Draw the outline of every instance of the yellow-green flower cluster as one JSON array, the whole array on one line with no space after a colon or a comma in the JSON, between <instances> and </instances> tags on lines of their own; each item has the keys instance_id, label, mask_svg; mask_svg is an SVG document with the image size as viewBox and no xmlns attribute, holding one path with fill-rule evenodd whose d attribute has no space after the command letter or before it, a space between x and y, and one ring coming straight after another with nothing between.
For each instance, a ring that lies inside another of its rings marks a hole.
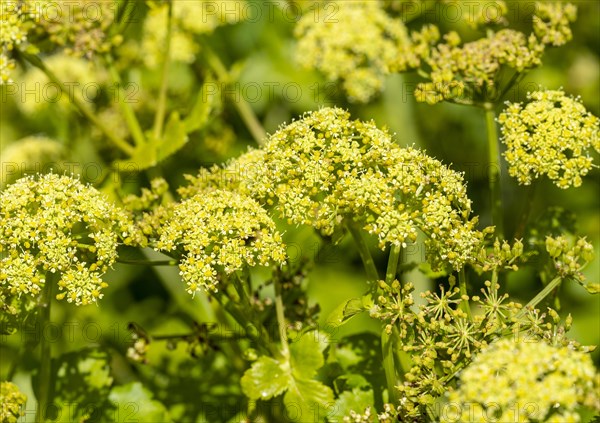
<instances>
[{"instance_id":1,"label":"yellow-green flower cluster","mask_svg":"<svg viewBox=\"0 0 600 423\"><path fill-rule=\"evenodd\" d=\"M413 148L400 148L386 131L378 129L373 122L351 121L348 112L337 108L325 108L305 115L301 119L282 127L268 139L264 147L262 170L246 188L256 197L270 205L274 203L281 213L291 223L311 225L326 235L330 235L351 221L357 222L370 233L378 237L381 249L388 244L403 245L416 241L418 228L428 235L428 244L434 262L449 262L457 269L471 259L475 248L480 243L481 233L474 230L475 220L469 220L471 203L467 196L462 175L451 170L438 161Z\"/></svg>"},{"instance_id":2,"label":"yellow-green flower cluster","mask_svg":"<svg viewBox=\"0 0 600 423\"><path fill-rule=\"evenodd\" d=\"M559 187L565 189L573 186L577 187L581 185L583 176L587 174L593 166L593 159L590 154L592 148L600 153L600 126L598 118L588 112L578 99L567 96L560 90L535 91L528 94L529 102L524 105L520 103L508 103L506 109L499 115L498 120L501 125L502 139L507 148L504 155L509 165L509 174L517 179L520 184L528 185L541 175L545 175Z\"/></svg>"},{"instance_id":3,"label":"yellow-green flower cluster","mask_svg":"<svg viewBox=\"0 0 600 423\"><path fill-rule=\"evenodd\" d=\"M0 384L0 422L5 423L16 423L22 414L22 408L25 404L27 400L26 394L25 396L13 382L3 381Z\"/></svg>"},{"instance_id":4,"label":"yellow-green flower cluster","mask_svg":"<svg viewBox=\"0 0 600 423\"><path fill-rule=\"evenodd\" d=\"M27 37L29 30L39 21L39 9L34 1L3 1L0 4L0 86L12 82L11 74L15 67L15 63L11 56L13 50L22 48L27 45Z\"/></svg>"},{"instance_id":5,"label":"yellow-green flower cluster","mask_svg":"<svg viewBox=\"0 0 600 423\"><path fill-rule=\"evenodd\" d=\"M521 72L540 65L544 46L532 35L528 38L525 34L511 29L504 29L497 32L490 32L487 37L459 46L461 40L457 33L453 32L445 35L445 43L439 44L424 61L429 69L428 76L429 82L419 84L415 92L416 100L433 104L445 100L460 101L488 101L488 97L496 95L500 87L496 87L498 74L502 68L507 67L512 69L516 72Z\"/></svg>"},{"instance_id":6,"label":"yellow-green flower cluster","mask_svg":"<svg viewBox=\"0 0 600 423\"><path fill-rule=\"evenodd\" d=\"M65 53L80 57L92 58L95 54L107 53L113 46L120 44L123 36L119 35L111 38L106 37L110 25L114 22L120 6L116 1L83 0L79 1L58 0L56 1L45 1L41 3L42 11L39 23L41 29L48 34L50 40L54 45L64 48Z\"/></svg>"},{"instance_id":7,"label":"yellow-green flower cluster","mask_svg":"<svg viewBox=\"0 0 600 423\"><path fill-rule=\"evenodd\" d=\"M389 284L379 280L378 295L373 295L373 301L364 305L370 316L383 321L386 332L395 333L399 340L396 347L403 353L410 356L410 367L404 374L402 381L397 387L401 400L397 405L396 414L399 421L419 421L447 390L461 369L473 359L481 350L504 334L509 333L526 340L544 340L553 345L561 345L577 351L588 352L590 348L582 347L565 336L572 323L571 315L567 317L564 326L560 326L561 320L557 312L551 309L546 312L530 307L523 308L521 304L508 301L508 294L500 292L498 283L487 280L481 296L469 296L460 292L452 275L448 280L450 287L441 286L434 292L428 291L421 294L423 300L417 311L413 305L413 285L409 283L402 284L396 281ZM458 419L462 422L480 420Z\"/></svg>"},{"instance_id":8,"label":"yellow-green flower cluster","mask_svg":"<svg viewBox=\"0 0 600 423\"><path fill-rule=\"evenodd\" d=\"M274 222L255 200L241 194L224 190L214 189L196 195L175 206L172 216L162 228L157 248L168 252L178 250L183 256L179 266L181 276L188 286L187 291L191 294L202 288L208 291L217 291L221 275L228 275L247 266L264 265L271 263L285 263L286 252L280 235L277 231Z\"/></svg>"},{"instance_id":9,"label":"yellow-green flower cluster","mask_svg":"<svg viewBox=\"0 0 600 423\"><path fill-rule=\"evenodd\" d=\"M504 25L508 23L505 17L508 11L508 9L505 1L491 0L489 1L481 1L470 3L466 3L465 5L467 9L464 15L466 17L466 21L471 27L476 28L492 24L497 25Z\"/></svg>"},{"instance_id":10,"label":"yellow-green flower cluster","mask_svg":"<svg viewBox=\"0 0 600 423\"><path fill-rule=\"evenodd\" d=\"M585 277L581 272L582 268L594 259L594 247L584 238L578 238L575 242L570 242L565 235L556 237L546 236L546 250L554 262L554 267L558 274L564 278L571 277L581 282L585 281Z\"/></svg>"},{"instance_id":11,"label":"yellow-green flower cluster","mask_svg":"<svg viewBox=\"0 0 600 423\"><path fill-rule=\"evenodd\" d=\"M2 301L7 307L11 300L22 296L35 297L41 290L50 274L54 275L60 292L56 297L80 305L94 303L103 296L101 290L108 285L100 278L116 260L119 238L127 238L131 227L125 213L107 201L101 193L71 177L49 174L41 176L21 178L0 193L0 243L1 265L0 281Z\"/></svg>"},{"instance_id":12,"label":"yellow-green flower cluster","mask_svg":"<svg viewBox=\"0 0 600 423\"><path fill-rule=\"evenodd\" d=\"M52 164L60 166L66 157L66 152L63 146L60 142L46 137L38 136L29 136L11 143L0 152L0 188L8 184L25 175L26 172L38 171L41 169L48 169Z\"/></svg>"},{"instance_id":13,"label":"yellow-green flower cluster","mask_svg":"<svg viewBox=\"0 0 600 423\"><path fill-rule=\"evenodd\" d=\"M541 42L548 45L557 46L563 45L572 39L572 32L569 24L576 21L577 13L577 8L574 4L551 1L549 2L536 2L536 9L533 18L533 26L535 34Z\"/></svg>"},{"instance_id":14,"label":"yellow-green flower cluster","mask_svg":"<svg viewBox=\"0 0 600 423\"><path fill-rule=\"evenodd\" d=\"M228 161L225 165L221 166L214 165L210 168L201 168L197 176L185 175L185 177L191 184L179 187L177 191L184 198L189 198L197 194L214 189L221 189L239 192L243 194L251 196L258 191L264 191L263 187L267 169L264 162L266 152L262 149L251 148L245 153L236 158Z\"/></svg>"},{"instance_id":15,"label":"yellow-green flower cluster","mask_svg":"<svg viewBox=\"0 0 600 423\"><path fill-rule=\"evenodd\" d=\"M193 63L200 48L198 42L194 39L194 35L210 33L220 26L235 23L243 19L244 1L238 0L227 0L218 2L199 0L195 1L183 0L172 0L171 35L169 54L169 60L185 63ZM149 2L151 7L144 22L144 34L142 44L142 48L146 65L153 68L163 62L167 39L169 10L166 3Z\"/></svg>"},{"instance_id":16,"label":"yellow-green flower cluster","mask_svg":"<svg viewBox=\"0 0 600 423\"><path fill-rule=\"evenodd\" d=\"M340 81L350 100L356 102L366 102L382 90L385 75L390 72L390 65L399 61L399 47L411 44L408 33L402 22L391 18L383 10L381 2L372 0L368 1L335 2L335 15L329 18L326 9L317 14L307 12L298 22L295 29L295 35L298 40L296 55L297 61L305 67L318 69L331 81ZM328 3L321 6L327 9Z\"/></svg>"},{"instance_id":17,"label":"yellow-green flower cluster","mask_svg":"<svg viewBox=\"0 0 600 423\"><path fill-rule=\"evenodd\" d=\"M493 416L495 421L508 422L579 422L580 418L577 409L582 405L600 411L598 376L589 355L569 348L550 345L542 341L534 342L516 342L512 339L503 339L494 343L477 355L472 363L462 372L458 389L449 393L449 399L453 412L442 413L442 423L490 421L488 416Z\"/></svg>"},{"instance_id":18,"label":"yellow-green flower cluster","mask_svg":"<svg viewBox=\"0 0 600 423\"><path fill-rule=\"evenodd\" d=\"M159 238L160 227L165 224L172 214L174 203L165 201L165 197L168 192L169 186L167 182L162 178L156 178L151 181L151 188L142 188L140 196L132 195L126 196L123 200L124 208L131 213L137 230L132 235L132 244L144 247L148 246L149 241Z\"/></svg>"}]
</instances>

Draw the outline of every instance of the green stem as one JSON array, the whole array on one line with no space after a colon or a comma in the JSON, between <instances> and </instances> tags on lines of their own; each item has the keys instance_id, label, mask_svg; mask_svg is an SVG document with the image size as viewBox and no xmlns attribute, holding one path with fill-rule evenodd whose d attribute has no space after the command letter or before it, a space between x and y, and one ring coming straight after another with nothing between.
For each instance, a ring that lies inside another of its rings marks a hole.
<instances>
[{"instance_id":1,"label":"green stem","mask_svg":"<svg viewBox=\"0 0 600 423\"><path fill-rule=\"evenodd\" d=\"M36 415L36 422L45 422L50 398L51 386L51 344L44 334L45 327L49 324L51 315L52 291L53 286L57 278L55 274L51 273L47 273L42 295L43 301L40 307L39 322L41 334L40 343L40 363L38 385L38 397Z\"/></svg>"},{"instance_id":2,"label":"green stem","mask_svg":"<svg viewBox=\"0 0 600 423\"><path fill-rule=\"evenodd\" d=\"M265 130L249 104L238 89L227 92L231 101L253 137L259 146L263 145L267 134ZM221 82L228 83L230 78L229 73L224 65L216 53L212 51L206 43L203 47L203 51L209 65Z\"/></svg>"},{"instance_id":3,"label":"green stem","mask_svg":"<svg viewBox=\"0 0 600 423\"><path fill-rule=\"evenodd\" d=\"M388 259L388 264L386 272L386 278L385 280L388 285L392 283L396 277L399 261L400 260L401 246L399 245L393 245L390 252Z\"/></svg>"},{"instance_id":4,"label":"green stem","mask_svg":"<svg viewBox=\"0 0 600 423\"><path fill-rule=\"evenodd\" d=\"M118 263L136 265L159 266L176 266L179 262L176 260L149 261L145 260L133 260L117 258L116 261Z\"/></svg>"},{"instance_id":5,"label":"green stem","mask_svg":"<svg viewBox=\"0 0 600 423\"><path fill-rule=\"evenodd\" d=\"M168 75L170 60L170 55L172 32L172 2L167 2L168 8L167 33L163 56L163 63L161 71L161 84L157 107L154 120L153 133L155 139L160 139L162 135L162 131L166 112L166 105L168 82Z\"/></svg>"},{"instance_id":6,"label":"green stem","mask_svg":"<svg viewBox=\"0 0 600 423\"><path fill-rule=\"evenodd\" d=\"M502 240L504 237L502 200L501 179L501 166L498 142L498 136L495 119L494 103L484 103L486 123L488 147L488 174L491 200L492 218L492 222L496 227L496 232Z\"/></svg>"},{"instance_id":7,"label":"green stem","mask_svg":"<svg viewBox=\"0 0 600 423\"><path fill-rule=\"evenodd\" d=\"M285 321L284 307L282 297L281 275L279 271L277 271L274 278L273 278L275 290L275 303L278 326L282 347L282 352L285 357L289 357L289 350L287 336L287 327Z\"/></svg>"},{"instance_id":8,"label":"green stem","mask_svg":"<svg viewBox=\"0 0 600 423\"><path fill-rule=\"evenodd\" d=\"M394 344L393 340L394 338L393 334L388 334L384 328L381 335L381 339L383 362L382 362L386 379L389 398L389 402L396 404L398 400L396 390L396 373L394 355Z\"/></svg>"},{"instance_id":9,"label":"green stem","mask_svg":"<svg viewBox=\"0 0 600 423\"><path fill-rule=\"evenodd\" d=\"M71 103L93 124L118 148L123 152L130 156L134 153L134 148L123 139L117 136L101 121L95 115L79 98L71 93L63 83L37 56L22 52L21 53L26 61L43 72L47 76L49 80L57 85L63 94L67 95Z\"/></svg>"},{"instance_id":10,"label":"green stem","mask_svg":"<svg viewBox=\"0 0 600 423\"><path fill-rule=\"evenodd\" d=\"M459 272L458 276L459 282L459 286L461 297L465 296L468 297L467 290L466 272L463 267ZM463 299L460 304L461 309L466 313L468 318L470 322L473 322L473 318L470 306L468 300Z\"/></svg>"},{"instance_id":11,"label":"green stem","mask_svg":"<svg viewBox=\"0 0 600 423\"><path fill-rule=\"evenodd\" d=\"M543 290L538 293L534 298L530 300L522 310L517 314L517 318L523 317L527 309L533 308L538 304L548 295L561 283L562 279L559 275L545 286Z\"/></svg>"},{"instance_id":12,"label":"green stem","mask_svg":"<svg viewBox=\"0 0 600 423\"><path fill-rule=\"evenodd\" d=\"M368 247L358 227L352 222L348 221L346 225L352 236L357 247L367 274L368 280L371 282L377 282L379 279L379 275L373 259Z\"/></svg>"},{"instance_id":13,"label":"green stem","mask_svg":"<svg viewBox=\"0 0 600 423\"><path fill-rule=\"evenodd\" d=\"M118 101L126 123L131 133L136 145L143 145L146 140L139 122L131 106L126 100L127 95L123 89L123 85L122 81L111 56L108 54L104 56L109 74L113 82L117 88Z\"/></svg>"},{"instance_id":14,"label":"green stem","mask_svg":"<svg viewBox=\"0 0 600 423\"><path fill-rule=\"evenodd\" d=\"M525 233L527 222L530 216L534 203L537 184L533 183L528 187L527 194L527 198L525 201L525 208L521 215L520 223L516 229L514 237L516 239L522 239Z\"/></svg>"}]
</instances>

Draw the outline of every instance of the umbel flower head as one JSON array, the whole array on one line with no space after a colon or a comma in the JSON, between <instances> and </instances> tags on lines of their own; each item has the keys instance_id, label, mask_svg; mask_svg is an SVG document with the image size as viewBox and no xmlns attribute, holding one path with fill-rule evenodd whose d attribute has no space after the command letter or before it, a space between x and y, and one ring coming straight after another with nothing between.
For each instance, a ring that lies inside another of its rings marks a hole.
<instances>
[{"instance_id":1,"label":"umbel flower head","mask_svg":"<svg viewBox=\"0 0 600 423\"><path fill-rule=\"evenodd\" d=\"M16 423L22 414L22 408L25 404L27 400L26 394L25 396L13 382L3 381L0 384L0 422L5 423Z\"/></svg>"},{"instance_id":2,"label":"umbel flower head","mask_svg":"<svg viewBox=\"0 0 600 423\"><path fill-rule=\"evenodd\" d=\"M211 33L219 26L236 23L244 18L245 1L239 0L229 0L217 2L202 0L172 0L171 37L170 60L185 63L193 63L199 50L199 45L194 39L194 35ZM144 23L144 34L142 44L143 56L147 65L154 68L162 62L167 39L168 21L168 4L160 2L149 2L150 9Z\"/></svg>"},{"instance_id":3,"label":"umbel flower head","mask_svg":"<svg viewBox=\"0 0 600 423\"><path fill-rule=\"evenodd\" d=\"M445 100L458 101L487 101L489 96L494 96L503 87L497 87L498 75L502 68L510 68L515 72L520 73L540 65L544 47L532 34L529 38L523 33L510 29L503 29L497 32L492 32L486 37L460 45L461 39L455 31L445 35L445 43L439 44L424 61L428 68L430 82L418 84L415 94L417 101L426 102L432 104Z\"/></svg>"},{"instance_id":4,"label":"umbel flower head","mask_svg":"<svg viewBox=\"0 0 600 423\"><path fill-rule=\"evenodd\" d=\"M509 165L509 174L517 179L520 184L528 185L541 175L545 175L559 187L565 189L573 186L577 187L581 185L582 179L593 167L593 159L590 154L592 149L600 153L600 127L598 118L588 112L578 99L567 96L561 89L554 91L538 91L528 94L528 103L507 103L507 108L498 116L498 121L501 125L502 139L507 148L504 155Z\"/></svg>"},{"instance_id":5,"label":"umbel flower head","mask_svg":"<svg viewBox=\"0 0 600 423\"><path fill-rule=\"evenodd\" d=\"M576 20L577 12L577 8L574 4L551 1L549 2L536 2L536 9L533 18L533 26L535 35L545 44L555 46L561 46L572 39L572 33L570 24Z\"/></svg>"},{"instance_id":6,"label":"umbel flower head","mask_svg":"<svg viewBox=\"0 0 600 423\"><path fill-rule=\"evenodd\" d=\"M12 82L11 75L12 71L15 67L15 62L12 56L12 50L28 48L28 31L39 22L39 2L29 1L8 1L4 0L0 2L0 86Z\"/></svg>"},{"instance_id":7,"label":"umbel flower head","mask_svg":"<svg viewBox=\"0 0 600 423\"><path fill-rule=\"evenodd\" d=\"M18 301L23 296L35 298L45 284L49 274L55 274L60 293L56 297L79 305L93 303L103 296L101 290L108 285L100 278L116 260L119 238L128 236L130 225L125 213L107 201L101 193L71 177L48 174L42 176L21 178L0 193L0 261L1 265L0 282L3 310L15 315L11 301Z\"/></svg>"},{"instance_id":8,"label":"umbel flower head","mask_svg":"<svg viewBox=\"0 0 600 423\"><path fill-rule=\"evenodd\" d=\"M503 422L579 422L580 418L577 409L582 406L593 409L596 413L600 411L598 376L589 354L573 350L568 347L553 346L541 341L534 342L516 341L512 339L503 339L494 343L477 355L471 364L462 372L458 389L450 392L448 397L452 412L442 413L442 423L457 422L488 421L492 416L494 421Z\"/></svg>"},{"instance_id":9,"label":"umbel flower head","mask_svg":"<svg viewBox=\"0 0 600 423\"><path fill-rule=\"evenodd\" d=\"M471 202L467 197L462 175L451 170L438 161L413 148L402 148L395 144L388 133L377 128L373 122L351 121L348 112L337 108L325 108L318 111L305 114L302 118L282 127L268 139L264 147L262 171L246 188L256 197L269 204L273 204L290 223L311 225L326 235L331 235L350 221L355 221L370 233L377 236L382 249L388 244L402 245L416 240L418 228L427 235L433 261L446 260L458 269L470 259L482 234L474 230L475 220L469 220Z\"/></svg>"},{"instance_id":10,"label":"umbel flower head","mask_svg":"<svg viewBox=\"0 0 600 423\"><path fill-rule=\"evenodd\" d=\"M284 263L286 254L284 245L273 221L255 200L241 194L219 189L214 189L196 195L175 206L171 217L161 229L160 239L157 244L157 250L173 251L178 249L183 256L179 266L181 275L188 287L187 291L191 294L202 288L208 291L218 291L219 273L228 275L247 266L264 265L272 263Z\"/></svg>"},{"instance_id":11,"label":"umbel flower head","mask_svg":"<svg viewBox=\"0 0 600 423\"><path fill-rule=\"evenodd\" d=\"M334 2L335 14L329 18L328 6L324 5L324 9L313 13L307 12L298 22L295 29L295 35L298 40L298 47L296 53L297 61L306 67L318 69L331 81L341 81L344 89L351 101L366 102L382 89L385 75L389 73L389 65L399 60L399 46L411 44L408 33L402 22L391 18L384 11L379 1L358 1Z\"/></svg>"},{"instance_id":12,"label":"umbel flower head","mask_svg":"<svg viewBox=\"0 0 600 423\"><path fill-rule=\"evenodd\" d=\"M57 46L64 48L65 52L74 56L91 58L96 54L108 52L114 46L119 44L122 40L121 35L109 38L107 33L110 26L117 16L120 7L117 1L109 0L83 0L79 1L60 0L49 2L39 2L42 6L41 17L39 24L40 28L48 35L51 42Z\"/></svg>"}]
</instances>

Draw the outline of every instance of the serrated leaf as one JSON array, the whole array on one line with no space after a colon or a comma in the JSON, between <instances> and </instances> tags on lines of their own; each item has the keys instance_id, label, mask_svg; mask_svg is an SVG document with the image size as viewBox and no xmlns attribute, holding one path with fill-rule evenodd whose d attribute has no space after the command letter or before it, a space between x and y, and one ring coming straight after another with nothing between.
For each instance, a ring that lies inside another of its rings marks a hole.
<instances>
[{"instance_id":1,"label":"serrated leaf","mask_svg":"<svg viewBox=\"0 0 600 423\"><path fill-rule=\"evenodd\" d=\"M324 360L323 351L327 346L328 338L324 333L316 331L311 331L304 334L289 346L290 352L290 359L293 376L297 379L311 379L316 373L318 369L324 365Z\"/></svg>"},{"instance_id":2,"label":"serrated leaf","mask_svg":"<svg viewBox=\"0 0 600 423\"><path fill-rule=\"evenodd\" d=\"M281 394L287 389L292 380L290 372L285 365L270 357L264 356L256 361L244 374L241 379L241 384L242 390L247 397L253 400L261 399L266 400Z\"/></svg>"},{"instance_id":3,"label":"serrated leaf","mask_svg":"<svg viewBox=\"0 0 600 423\"><path fill-rule=\"evenodd\" d=\"M166 408L162 403L154 399L152 393L139 382L135 382L113 388L109 395L109 399L115 408L111 411L107 411L111 422L126 422L130 421L147 422L163 422L167 423L172 421Z\"/></svg>"},{"instance_id":4,"label":"serrated leaf","mask_svg":"<svg viewBox=\"0 0 600 423\"><path fill-rule=\"evenodd\" d=\"M366 408L369 407L373 408L374 404L374 395L372 390L362 390L358 388L355 388L350 391L344 391L335 402L334 411L328 420L332 422L341 422L344 416L350 415L350 411L354 411L360 414L363 414Z\"/></svg>"},{"instance_id":5,"label":"serrated leaf","mask_svg":"<svg viewBox=\"0 0 600 423\"><path fill-rule=\"evenodd\" d=\"M344 391L349 390L356 388L366 389L371 387L370 383L367 380L363 375L357 374L344 374L335 379L335 384L336 388L340 391Z\"/></svg>"},{"instance_id":6,"label":"serrated leaf","mask_svg":"<svg viewBox=\"0 0 600 423\"><path fill-rule=\"evenodd\" d=\"M298 422L316 422L323 421L327 416L334 401L333 391L327 386L316 380L304 380L300 379L293 382L284 396L284 401L287 416L290 420Z\"/></svg>"},{"instance_id":7,"label":"serrated leaf","mask_svg":"<svg viewBox=\"0 0 600 423\"><path fill-rule=\"evenodd\" d=\"M326 328L334 329L340 327L356 315L364 311L362 298L353 298L341 304L333 310L327 318Z\"/></svg>"}]
</instances>

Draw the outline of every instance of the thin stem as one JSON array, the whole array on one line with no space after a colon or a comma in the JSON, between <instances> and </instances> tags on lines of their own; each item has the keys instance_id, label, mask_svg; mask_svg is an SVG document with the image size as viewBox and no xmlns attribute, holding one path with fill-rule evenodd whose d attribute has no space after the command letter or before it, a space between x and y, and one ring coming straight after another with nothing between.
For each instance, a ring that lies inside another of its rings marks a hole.
<instances>
[{"instance_id":1,"label":"thin stem","mask_svg":"<svg viewBox=\"0 0 600 423\"><path fill-rule=\"evenodd\" d=\"M461 297L468 297L467 290L466 272L463 267L459 272L458 276L459 282L459 286ZM470 322L473 322L473 318L470 306L468 300L463 299L460 304L462 310L466 313L468 318Z\"/></svg>"},{"instance_id":2,"label":"thin stem","mask_svg":"<svg viewBox=\"0 0 600 423\"><path fill-rule=\"evenodd\" d=\"M367 274L369 281L374 282L379 281L379 275L373 259L368 247L359 229L353 222L347 221L347 227L351 234L357 247Z\"/></svg>"},{"instance_id":3,"label":"thin stem","mask_svg":"<svg viewBox=\"0 0 600 423\"><path fill-rule=\"evenodd\" d=\"M39 322L41 331L40 346L40 362L38 386L38 401L36 413L36 422L45 422L50 398L51 384L51 344L48 339L44 336L44 328L49 324L51 315L52 291L53 285L56 281L56 275L52 273L47 273L42 295L43 302L40 306Z\"/></svg>"},{"instance_id":4,"label":"thin stem","mask_svg":"<svg viewBox=\"0 0 600 423\"><path fill-rule=\"evenodd\" d=\"M267 135L265 130L249 104L238 89L232 91L228 89L227 93L234 106L258 145L262 145ZM229 81L230 77L229 73L224 65L216 53L212 51L208 45L203 45L203 51L209 65L221 82L227 83Z\"/></svg>"},{"instance_id":5,"label":"thin stem","mask_svg":"<svg viewBox=\"0 0 600 423\"><path fill-rule=\"evenodd\" d=\"M529 301L523 309L517 314L517 319L523 316L528 308L533 308L538 304L557 287L562 282L562 277L558 276L545 286L543 290L538 293L533 299Z\"/></svg>"},{"instance_id":6,"label":"thin stem","mask_svg":"<svg viewBox=\"0 0 600 423\"><path fill-rule=\"evenodd\" d=\"M118 148L125 153L130 156L134 153L134 148L123 139L117 136L101 121L94 114L79 98L72 94L58 77L49 69L45 65L37 56L22 52L21 53L26 61L43 72L48 78L52 82L58 86L62 93L67 95L71 103L93 124Z\"/></svg>"},{"instance_id":7,"label":"thin stem","mask_svg":"<svg viewBox=\"0 0 600 423\"><path fill-rule=\"evenodd\" d=\"M388 334L384 328L381 335L381 341L383 361L383 366L387 384L389 399L390 403L396 404L398 400L396 390L396 373L394 355L393 334Z\"/></svg>"},{"instance_id":8,"label":"thin stem","mask_svg":"<svg viewBox=\"0 0 600 423\"><path fill-rule=\"evenodd\" d=\"M172 2L167 2L168 9L167 32L163 55L163 65L161 71L161 84L157 107L154 120L153 134L155 139L160 139L162 135L162 131L163 127L166 110L166 105L168 82L168 75L170 60L170 55L172 32Z\"/></svg>"},{"instance_id":9,"label":"thin stem","mask_svg":"<svg viewBox=\"0 0 600 423\"><path fill-rule=\"evenodd\" d=\"M502 240L504 237L502 200L501 177L501 166L498 142L498 137L495 119L494 103L485 103L484 106L486 122L488 149L488 175L491 199L492 217L492 222L496 227L496 232Z\"/></svg>"},{"instance_id":10,"label":"thin stem","mask_svg":"<svg viewBox=\"0 0 600 423\"><path fill-rule=\"evenodd\" d=\"M526 225L532 210L535 199L535 196L537 184L533 183L528 187L527 194L527 198L525 201L524 211L521 215L520 223L516 229L514 237L516 239L521 239L525 233Z\"/></svg>"},{"instance_id":11,"label":"thin stem","mask_svg":"<svg viewBox=\"0 0 600 423\"><path fill-rule=\"evenodd\" d=\"M259 333L255 333L250 326L254 326L253 322L237 307L235 303L228 298L227 302L223 301L226 296L227 295L220 291L213 296L235 321L243 328L246 334L252 341L256 342L257 348L264 353L276 354L278 352L272 349L269 341L266 337L265 331L262 325L256 329Z\"/></svg>"},{"instance_id":12,"label":"thin stem","mask_svg":"<svg viewBox=\"0 0 600 423\"><path fill-rule=\"evenodd\" d=\"M126 123L131 133L136 145L143 145L146 140L139 122L132 108L126 99L127 95L123 89L123 85L122 81L111 56L108 54L104 56L109 73L113 82L117 88L118 101Z\"/></svg>"},{"instance_id":13,"label":"thin stem","mask_svg":"<svg viewBox=\"0 0 600 423\"><path fill-rule=\"evenodd\" d=\"M392 283L396 277L400 257L401 249L401 245L393 245L390 252L388 259L388 264L386 272L386 278L385 280L388 285Z\"/></svg>"},{"instance_id":14,"label":"thin stem","mask_svg":"<svg viewBox=\"0 0 600 423\"><path fill-rule=\"evenodd\" d=\"M279 271L277 271L274 278L273 278L275 290L275 303L278 326L278 330L279 329L282 347L282 352L285 357L288 357L289 351L287 336L287 327L285 321L284 307L282 297L281 275Z\"/></svg>"},{"instance_id":15,"label":"thin stem","mask_svg":"<svg viewBox=\"0 0 600 423\"><path fill-rule=\"evenodd\" d=\"M175 266L178 264L178 260L161 260L157 261L139 260L133 260L117 258L116 262L124 264L138 265L157 266Z\"/></svg>"}]
</instances>

